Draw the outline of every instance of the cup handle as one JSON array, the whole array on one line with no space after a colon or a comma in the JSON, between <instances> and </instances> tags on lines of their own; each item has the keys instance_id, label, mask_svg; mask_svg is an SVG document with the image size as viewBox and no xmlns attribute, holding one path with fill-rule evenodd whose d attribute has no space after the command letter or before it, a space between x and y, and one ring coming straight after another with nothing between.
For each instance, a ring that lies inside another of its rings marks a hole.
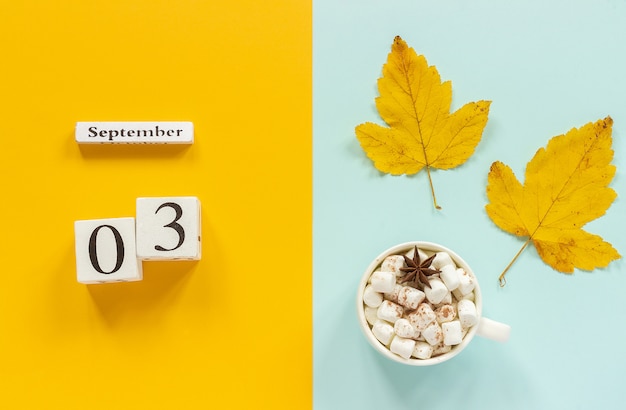
<instances>
[{"instance_id":1,"label":"cup handle","mask_svg":"<svg viewBox=\"0 0 626 410\"><path fill-rule=\"evenodd\" d=\"M478 324L477 331L477 335L486 338L500 342L504 342L508 341L510 334L511 327L509 325L486 318L482 317Z\"/></svg>"}]
</instances>

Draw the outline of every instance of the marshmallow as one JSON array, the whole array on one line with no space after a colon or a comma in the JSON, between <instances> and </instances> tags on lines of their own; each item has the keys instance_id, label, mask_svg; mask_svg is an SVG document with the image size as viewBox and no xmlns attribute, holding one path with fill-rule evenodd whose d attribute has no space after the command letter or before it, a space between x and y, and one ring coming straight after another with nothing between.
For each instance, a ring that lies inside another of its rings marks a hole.
<instances>
[{"instance_id":1,"label":"marshmallow","mask_svg":"<svg viewBox=\"0 0 626 410\"><path fill-rule=\"evenodd\" d=\"M386 322L382 320L377 320L374 324L372 328L372 332L377 339L383 344L387 346L393 337L394 335L394 330L393 326Z\"/></svg>"},{"instance_id":2,"label":"marshmallow","mask_svg":"<svg viewBox=\"0 0 626 410\"><path fill-rule=\"evenodd\" d=\"M443 343L446 345L456 345L462 342L463 336L462 327L460 321L455 320L455 321L448 322L441 324L443 335Z\"/></svg>"},{"instance_id":3,"label":"marshmallow","mask_svg":"<svg viewBox=\"0 0 626 410\"><path fill-rule=\"evenodd\" d=\"M447 353L451 351L452 346L448 345L447 345L442 342L433 348L433 355L436 356L441 355Z\"/></svg>"},{"instance_id":4,"label":"marshmallow","mask_svg":"<svg viewBox=\"0 0 626 410\"><path fill-rule=\"evenodd\" d=\"M459 284L458 288L464 296L473 291L475 287L475 282L471 275L462 268L457 268L457 272L459 276Z\"/></svg>"},{"instance_id":5,"label":"marshmallow","mask_svg":"<svg viewBox=\"0 0 626 410\"><path fill-rule=\"evenodd\" d=\"M418 254L421 262L422 261L427 260L428 256L425 252L420 249L418 249ZM405 254L408 258L413 259L415 251L415 248L412 248L407 252Z\"/></svg>"},{"instance_id":6,"label":"marshmallow","mask_svg":"<svg viewBox=\"0 0 626 410\"><path fill-rule=\"evenodd\" d=\"M457 310L459 319L462 326L467 328L472 326L478 323L478 317L477 310L475 304L470 300L464 299L457 302Z\"/></svg>"},{"instance_id":7,"label":"marshmallow","mask_svg":"<svg viewBox=\"0 0 626 410\"><path fill-rule=\"evenodd\" d=\"M384 300L378 308L377 314L378 318L384 320L388 322L394 323L403 316L403 310L402 306L390 301Z\"/></svg>"},{"instance_id":8,"label":"marshmallow","mask_svg":"<svg viewBox=\"0 0 626 410\"><path fill-rule=\"evenodd\" d=\"M395 273L391 272L379 271L375 271L371 276L371 285L373 289L377 292L383 293L387 293L393 291L394 286L396 283L396 277Z\"/></svg>"},{"instance_id":9,"label":"marshmallow","mask_svg":"<svg viewBox=\"0 0 626 410\"><path fill-rule=\"evenodd\" d=\"M413 338L417 336L415 328L411 324L407 319L402 318L397 320L394 324L394 330L396 335L405 338Z\"/></svg>"},{"instance_id":10,"label":"marshmallow","mask_svg":"<svg viewBox=\"0 0 626 410\"><path fill-rule=\"evenodd\" d=\"M400 271L400 268L405 267L405 261L403 255L390 255L384 259L381 265L381 271L394 272L396 276L403 276L404 272Z\"/></svg>"},{"instance_id":11,"label":"marshmallow","mask_svg":"<svg viewBox=\"0 0 626 410\"><path fill-rule=\"evenodd\" d=\"M426 303L421 303L418 307L416 311L411 313L407 315L407 318L414 328L419 331L423 331L429 324L436 320L436 316L430 305Z\"/></svg>"},{"instance_id":12,"label":"marshmallow","mask_svg":"<svg viewBox=\"0 0 626 410\"><path fill-rule=\"evenodd\" d=\"M403 306L409 309L416 309L420 303L425 299L425 293L415 288L408 286L403 286L398 294L398 303Z\"/></svg>"},{"instance_id":13,"label":"marshmallow","mask_svg":"<svg viewBox=\"0 0 626 410\"><path fill-rule=\"evenodd\" d=\"M442 329L439 324L435 321L428 325L421 333L426 341L433 346L438 344L443 341L443 334Z\"/></svg>"},{"instance_id":14,"label":"marshmallow","mask_svg":"<svg viewBox=\"0 0 626 410\"><path fill-rule=\"evenodd\" d=\"M447 292L446 296L442 299L442 301L437 304L433 305L433 307L438 308L444 305L448 304L452 304L452 300L453 300L451 292Z\"/></svg>"},{"instance_id":15,"label":"marshmallow","mask_svg":"<svg viewBox=\"0 0 626 410\"><path fill-rule=\"evenodd\" d=\"M462 294L458 288L452 291L451 292L454 298L458 301L458 300L462 300L464 295Z\"/></svg>"},{"instance_id":16,"label":"marshmallow","mask_svg":"<svg viewBox=\"0 0 626 410\"><path fill-rule=\"evenodd\" d=\"M394 286L393 290L390 292L384 293L384 298L393 302L397 303L398 301L398 295L403 286L397 283Z\"/></svg>"},{"instance_id":17,"label":"marshmallow","mask_svg":"<svg viewBox=\"0 0 626 410\"><path fill-rule=\"evenodd\" d=\"M444 266L449 265L455 266L454 261L453 263L452 259L448 253L443 251L442 251L435 253L435 257L431 263L431 267L434 269L441 270Z\"/></svg>"},{"instance_id":18,"label":"marshmallow","mask_svg":"<svg viewBox=\"0 0 626 410\"><path fill-rule=\"evenodd\" d=\"M412 355L413 356L419 359L427 359L431 357L433 353L433 347L429 344L426 342L422 342L418 341L415 345Z\"/></svg>"},{"instance_id":19,"label":"marshmallow","mask_svg":"<svg viewBox=\"0 0 626 410\"><path fill-rule=\"evenodd\" d=\"M430 287L426 286L425 285L424 290L427 300L434 304L437 304L441 302L449 291L445 284L438 278L434 277L429 279Z\"/></svg>"},{"instance_id":20,"label":"marshmallow","mask_svg":"<svg viewBox=\"0 0 626 410\"><path fill-rule=\"evenodd\" d=\"M466 334L469 332L469 328L463 327L462 325L462 338L465 338Z\"/></svg>"},{"instance_id":21,"label":"marshmallow","mask_svg":"<svg viewBox=\"0 0 626 410\"><path fill-rule=\"evenodd\" d=\"M397 336L392 341L390 346L390 350L394 353L406 359L410 358L413 352L416 342L415 340L404 338Z\"/></svg>"},{"instance_id":22,"label":"marshmallow","mask_svg":"<svg viewBox=\"0 0 626 410\"><path fill-rule=\"evenodd\" d=\"M383 296L381 293L377 292L373 289L372 285L366 285L363 296L363 300L366 305L374 308L380 306L383 300Z\"/></svg>"},{"instance_id":23,"label":"marshmallow","mask_svg":"<svg viewBox=\"0 0 626 410\"><path fill-rule=\"evenodd\" d=\"M365 306L364 308L364 312L366 320L370 325L372 325L378 320L377 311L378 309L373 307Z\"/></svg>"},{"instance_id":24,"label":"marshmallow","mask_svg":"<svg viewBox=\"0 0 626 410\"><path fill-rule=\"evenodd\" d=\"M453 296L455 297L457 301L465 299L473 301L475 300L475 297L474 292L471 292L465 295L464 296L458 288L453 291L452 292Z\"/></svg>"},{"instance_id":25,"label":"marshmallow","mask_svg":"<svg viewBox=\"0 0 626 410\"><path fill-rule=\"evenodd\" d=\"M457 268L453 265L446 265L441 268L440 277L448 289L452 291L458 288L460 282L458 273Z\"/></svg>"},{"instance_id":26,"label":"marshmallow","mask_svg":"<svg viewBox=\"0 0 626 410\"><path fill-rule=\"evenodd\" d=\"M453 304L446 304L441 306L435 310L436 318L437 322L441 323L453 321L456 317L456 310Z\"/></svg>"}]
</instances>

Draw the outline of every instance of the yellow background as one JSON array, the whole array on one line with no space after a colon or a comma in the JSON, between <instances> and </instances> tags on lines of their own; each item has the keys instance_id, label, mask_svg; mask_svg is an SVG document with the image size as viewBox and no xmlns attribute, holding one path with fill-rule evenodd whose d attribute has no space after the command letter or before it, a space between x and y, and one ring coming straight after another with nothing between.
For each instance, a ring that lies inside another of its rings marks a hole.
<instances>
[{"instance_id":1,"label":"yellow background","mask_svg":"<svg viewBox=\"0 0 626 410\"><path fill-rule=\"evenodd\" d=\"M2 1L0 8L1 97L0 136L2 282L0 286L0 408L302 408L311 406L311 212L311 3L303 0L169 1ZM146 262L142 282L85 286L75 281L74 220L134 216L137 196L197 195L202 203L203 257L199 262ZM78 146L73 139L75 121L194 121L196 143L190 146Z\"/></svg>"}]
</instances>

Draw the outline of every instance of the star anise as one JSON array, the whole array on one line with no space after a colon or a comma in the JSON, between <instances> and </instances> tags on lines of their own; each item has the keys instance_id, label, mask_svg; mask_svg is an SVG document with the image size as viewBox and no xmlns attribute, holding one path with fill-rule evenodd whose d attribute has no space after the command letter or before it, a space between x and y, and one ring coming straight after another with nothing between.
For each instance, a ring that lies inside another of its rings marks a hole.
<instances>
[{"instance_id":1,"label":"star anise","mask_svg":"<svg viewBox=\"0 0 626 410\"><path fill-rule=\"evenodd\" d=\"M414 250L414 255L412 259L403 254L407 266L399 269L406 274L399 279L399 283L414 281L423 288L427 286L430 288L430 285L428 281L428 276L440 273L440 270L430 268L435 256L434 254L421 262L417 246Z\"/></svg>"}]
</instances>

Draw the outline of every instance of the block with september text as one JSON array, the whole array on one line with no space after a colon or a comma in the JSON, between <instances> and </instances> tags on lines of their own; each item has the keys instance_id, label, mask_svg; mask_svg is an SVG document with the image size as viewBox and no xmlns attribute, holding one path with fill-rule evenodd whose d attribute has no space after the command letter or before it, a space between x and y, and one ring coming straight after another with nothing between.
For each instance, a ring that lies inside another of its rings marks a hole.
<instances>
[{"instance_id":1,"label":"block with september text","mask_svg":"<svg viewBox=\"0 0 626 410\"><path fill-rule=\"evenodd\" d=\"M194 128L192 122L77 122L75 129L75 139L80 144L192 144L194 140Z\"/></svg>"}]
</instances>

